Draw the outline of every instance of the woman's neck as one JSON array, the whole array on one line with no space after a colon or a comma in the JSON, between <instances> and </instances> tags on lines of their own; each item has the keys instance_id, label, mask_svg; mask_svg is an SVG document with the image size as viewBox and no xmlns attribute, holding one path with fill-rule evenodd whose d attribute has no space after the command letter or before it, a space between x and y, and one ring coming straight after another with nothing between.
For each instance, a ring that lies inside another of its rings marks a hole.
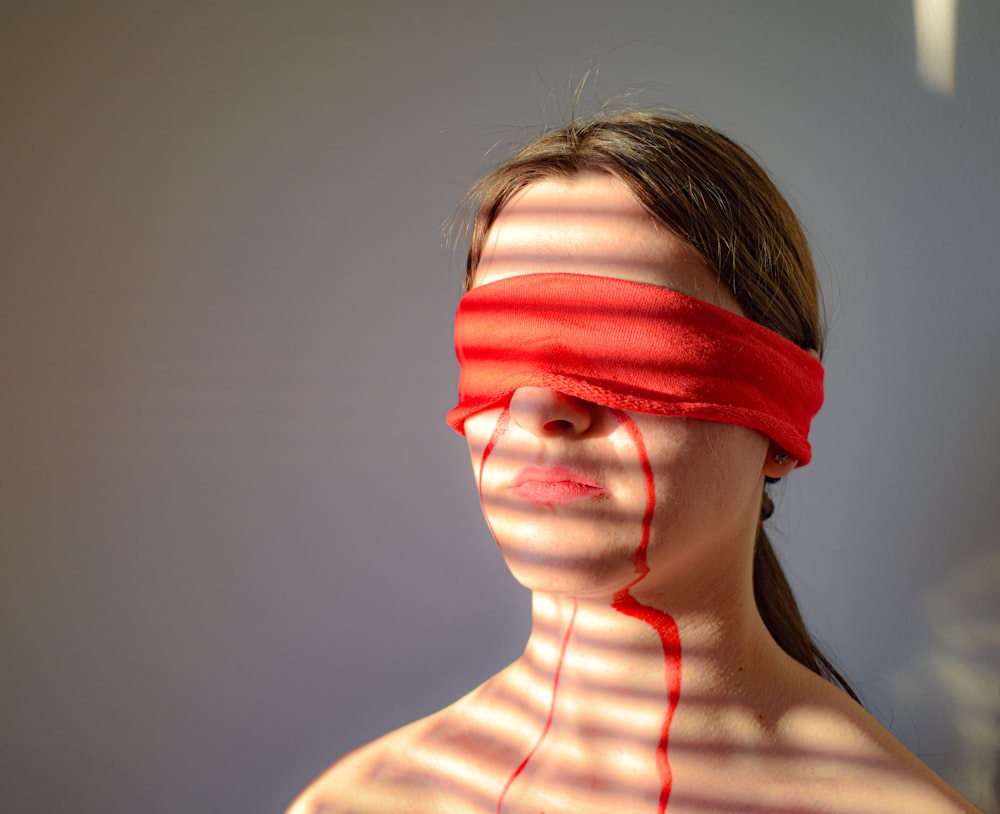
<instances>
[{"instance_id":1,"label":"woman's neck","mask_svg":"<svg viewBox=\"0 0 1000 814\"><path fill-rule=\"evenodd\" d=\"M659 787L648 792L669 794L673 763L696 747L720 755L772 741L781 709L800 672L770 637L756 609L750 585L715 586L728 596L705 596L696 601L695 590L674 602L636 599L621 592L610 598L595 599L540 593L533 594L533 627L525 652L506 675L514 682L507 690L516 696L520 726L536 734L522 765L509 781L511 795L529 782L542 783L574 773L581 778L601 777L601 783L626 788L635 783L635 768L646 766L637 776L659 779Z\"/></svg>"},{"instance_id":2,"label":"woman's neck","mask_svg":"<svg viewBox=\"0 0 1000 814\"><path fill-rule=\"evenodd\" d=\"M588 599L538 593L533 595L532 632L519 664L543 697L558 683L558 694L567 699L579 697L582 702L573 706L585 711L606 702L620 709L624 704L650 708L655 717L673 700L664 693L675 685L685 708L702 699L705 722L733 706L765 703L777 673L787 667L787 659L767 633L748 590L731 593L725 601L683 602L675 605L637 599L629 603L620 598Z\"/></svg>"}]
</instances>

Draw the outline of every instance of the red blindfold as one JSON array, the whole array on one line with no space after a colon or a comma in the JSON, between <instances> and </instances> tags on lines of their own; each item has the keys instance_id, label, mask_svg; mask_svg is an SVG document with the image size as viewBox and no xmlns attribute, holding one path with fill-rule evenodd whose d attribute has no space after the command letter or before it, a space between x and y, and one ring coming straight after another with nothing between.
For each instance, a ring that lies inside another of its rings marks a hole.
<instances>
[{"instance_id":1,"label":"red blindfold","mask_svg":"<svg viewBox=\"0 0 1000 814\"><path fill-rule=\"evenodd\" d=\"M467 416L505 403L520 386L545 386L580 399L621 410L723 422L760 430L805 466L811 458L808 429L823 400L823 367L814 357L785 338L759 324L694 297L654 285L592 275L549 273L510 277L472 289L461 298L456 316L455 345L460 368L458 404L447 414L448 424L461 434Z\"/></svg>"}]
</instances>

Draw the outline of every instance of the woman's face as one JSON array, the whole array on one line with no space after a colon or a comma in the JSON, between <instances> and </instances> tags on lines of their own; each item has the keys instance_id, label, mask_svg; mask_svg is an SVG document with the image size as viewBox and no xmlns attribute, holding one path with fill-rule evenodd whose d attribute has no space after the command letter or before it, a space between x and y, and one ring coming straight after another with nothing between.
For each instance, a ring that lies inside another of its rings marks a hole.
<instances>
[{"instance_id":1,"label":"woman's face","mask_svg":"<svg viewBox=\"0 0 1000 814\"><path fill-rule=\"evenodd\" d=\"M718 581L728 569L742 569L752 547L765 474L780 476L768 454L769 440L758 431L721 423L617 411L540 387L523 387L515 391L507 408L485 410L466 419L465 430L486 517L513 575L529 589L595 597L610 596L636 580L636 552L642 543L644 520L650 528L645 555L651 573L632 593L685 590L704 591L703 580ZM489 232L473 284L480 285L517 275L560 272L600 275L665 286L741 314L738 302L696 251L674 234L656 224L623 183L606 173L584 173L568 179L543 180L530 185L507 204ZM652 492L655 499L651 519L648 512Z\"/></svg>"}]
</instances>

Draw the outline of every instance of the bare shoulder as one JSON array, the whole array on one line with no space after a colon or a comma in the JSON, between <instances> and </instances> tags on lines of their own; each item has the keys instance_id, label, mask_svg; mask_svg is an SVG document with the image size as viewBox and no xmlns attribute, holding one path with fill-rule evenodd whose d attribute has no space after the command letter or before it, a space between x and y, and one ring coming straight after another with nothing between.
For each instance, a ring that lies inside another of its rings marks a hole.
<instances>
[{"instance_id":1,"label":"bare shoulder","mask_svg":"<svg viewBox=\"0 0 1000 814\"><path fill-rule=\"evenodd\" d=\"M408 781L407 774L415 747L419 743L423 721L418 721L388 734L347 754L332 764L309 785L290 806L285 814L362 814L366 812L392 811L397 809L387 807L386 790L392 788L392 799L397 800L400 809L418 810L419 799L415 799L414 788L408 796L405 788L416 784Z\"/></svg>"},{"instance_id":2,"label":"bare shoulder","mask_svg":"<svg viewBox=\"0 0 1000 814\"><path fill-rule=\"evenodd\" d=\"M824 811L864 812L905 811L911 814L977 814L978 810L908 749L863 708L835 689L812 695L810 702L798 704L788 710L782 721L783 741L802 764L799 776L807 779L801 790Z\"/></svg>"},{"instance_id":3,"label":"bare shoulder","mask_svg":"<svg viewBox=\"0 0 1000 814\"><path fill-rule=\"evenodd\" d=\"M432 811L444 814L471 814L495 809L496 799L513 761L515 766L523 746L520 742L508 744L489 727L470 700L478 697L481 688L451 706L392 732L344 756L315 779L292 804L285 814L408 814L421 811Z\"/></svg>"}]
</instances>

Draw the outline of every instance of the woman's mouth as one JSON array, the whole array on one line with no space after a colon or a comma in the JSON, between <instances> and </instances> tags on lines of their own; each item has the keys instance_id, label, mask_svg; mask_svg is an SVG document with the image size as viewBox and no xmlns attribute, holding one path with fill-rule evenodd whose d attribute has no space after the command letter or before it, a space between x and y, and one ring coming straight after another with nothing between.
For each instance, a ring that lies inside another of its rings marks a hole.
<instances>
[{"instance_id":1,"label":"woman's mouth","mask_svg":"<svg viewBox=\"0 0 1000 814\"><path fill-rule=\"evenodd\" d=\"M514 481L510 491L517 497L531 503L549 505L568 503L576 501L597 499L607 494L605 487L597 481L563 467L544 468L528 467L520 471Z\"/></svg>"}]
</instances>

